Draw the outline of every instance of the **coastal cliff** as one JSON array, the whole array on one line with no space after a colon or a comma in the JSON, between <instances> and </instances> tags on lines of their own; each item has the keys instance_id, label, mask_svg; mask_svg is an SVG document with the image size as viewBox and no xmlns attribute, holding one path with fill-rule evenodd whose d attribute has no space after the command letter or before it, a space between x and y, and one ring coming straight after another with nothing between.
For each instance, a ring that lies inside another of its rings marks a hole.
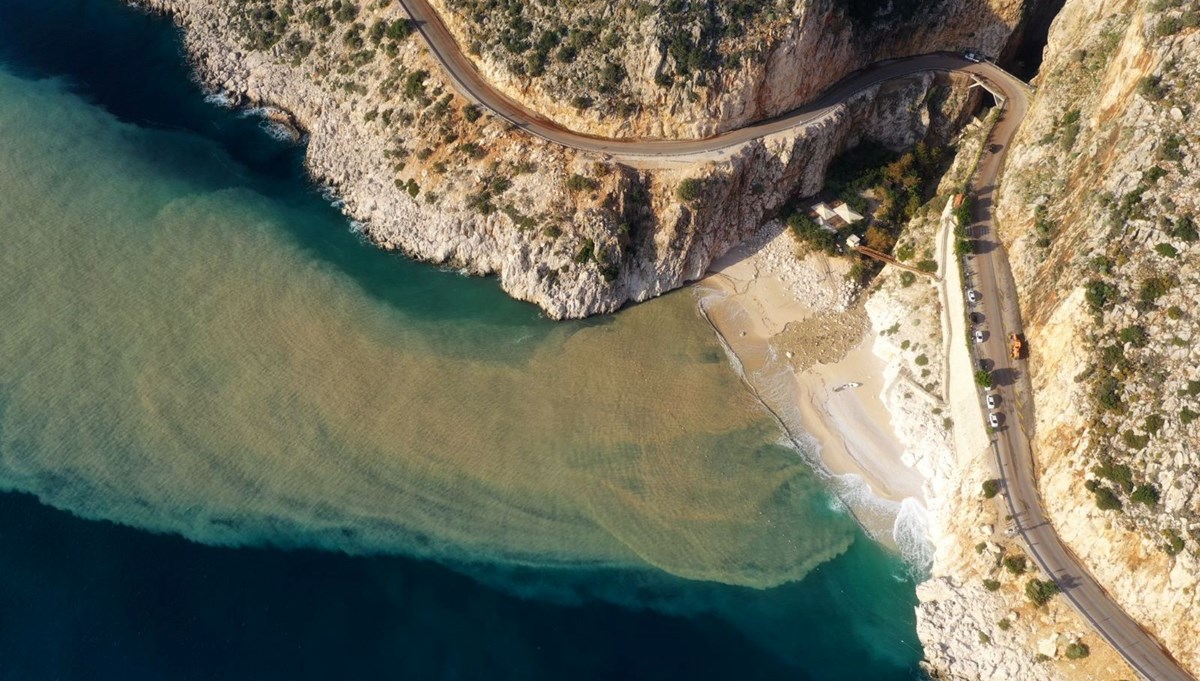
<instances>
[{"instance_id":1,"label":"coastal cliff","mask_svg":"<svg viewBox=\"0 0 1200 681\"><path fill-rule=\"evenodd\" d=\"M733 3L662 3L598 0L560 4L466 0L432 0L440 15L487 79L514 99L572 129L616 137L701 138L784 113L811 99L847 73L884 59L941 50L974 50L991 55L1001 54L1027 3L1017 0L942 0L932 3L823 0L751 0Z\"/></svg>"},{"instance_id":2,"label":"coastal cliff","mask_svg":"<svg viewBox=\"0 0 1200 681\"><path fill-rule=\"evenodd\" d=\"M964 79L928 74L891 82L864 91L812 126L748 143L729 152L637 167L557 147L532 138L483 113L451 90L397 4L287 3L186 0L147 0L143 6L169 13L184 30L185 42L203 83L238 104L276 109L308 135L306 163L315 179L331 187L370 238L384 248L479 275L495 274L508 294L537 304L553 319L614 311L626 303L656 296L702 276L712 260L749 235L790 196L818 191L828 162L845 147L867 137L898 148L925 138L934 121L954 123L968 107Z\"/></svg>"},{"instance_id":3,"label":"coastal cliff","mask_svg":"<svg viewBox=\"0 0 1200 681\"><path fill-rule=\"evenodd\" d=\"M1194 115L1200 76L1200 24L1195 3L1068 0L1053 25L1031 108L1009 156L997 208L1002 238L1010 253L1030 345L1029 367L1035 391L1036 423L1034 444L1046 507L1060 535L1116 600L1194 673L1200 673L1200 591L1200 495L1196 492L1200 474L1200 367L1197 319L1200 314L1200 244L1196 224L1200 214L1198 128Z\"/></svg>"}]
</instances>

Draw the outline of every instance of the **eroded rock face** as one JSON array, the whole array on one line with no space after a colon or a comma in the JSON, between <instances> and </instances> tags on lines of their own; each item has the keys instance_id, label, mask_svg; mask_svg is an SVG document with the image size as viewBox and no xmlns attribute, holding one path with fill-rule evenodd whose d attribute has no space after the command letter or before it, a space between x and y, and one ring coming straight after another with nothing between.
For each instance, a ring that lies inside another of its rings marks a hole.
<instances>
[{"instance_id":1,"label":"eroded rock face","mask_svg":"<svg viewBox=\"0 0 1200 681\"><path fill-rule=\"evenodd\" d=\"M818 190L830 159L865 136L895 147L946 134L969 106L963 79L925 74L864 91L813 126L747 144L728 153L636 168L535 140L480 112L449 89L418 38L391 29L405 17L396 4L364 6L344 20L311 12L314 3L293 2L294 13L264 23L259 13L271 0L241 3L230 0L148 0L147 6L171 13L185 30L186 43L203 81L241 103L273 106L288 112L308 134L307 164L316 179L336 189L347 214L365 225L365 232L384 248L479 274L498 274L503 289L515 297L538 304L551 318L577 317L613 311L627 302L651 298L701 276L712 260L749 235L794 192L810 193ZM677 190L686 179L702 189L688 201Z\"/></svg>"},{"instance_id":2,"label":"eroded rock face","mask_svg":"<svg viewBox=\"0 0 1200 681\"><path fill-rule=\"evenodd\" d=\"M894 2L846 2L842 0L760 0L732 3L650 3L627 0L590 0L568 3L483 2L479 0L432 0L461 44L468 46L478 68L510 96L574 129L612 136L671 137L704 137L789 111L812 98L844 75L879 60L940 50L971 50L998 55L1020 18L1024 3L1018 0L944 0L932 3Z\"/></svg>"},{"instance_id":3,"label":"eroded rock face","mask_svg":"<svg viewBox=\"0 0 1200 681\"><path fill-rule=\"evenodd\" d=\"M1200 171L1200 128L1187 112L1195 109L1200 78L1200 37L1194 8L1180 4L1069 0L1053 24L1032 107L1011 150L997 206L1001 234L1010 252L1026 322L1037 419L1034 447L1042 472L1042 494L1060 535L1108 591L1193 673L1200 672L1200 595L1195 587L1200 574L1200 425L1191 414L1200 414L1200 347L1197 343L1200 293L1200 246L1194 224L1200 213L1200 196L1195 179Z\"/></svg>"}]
</instances>

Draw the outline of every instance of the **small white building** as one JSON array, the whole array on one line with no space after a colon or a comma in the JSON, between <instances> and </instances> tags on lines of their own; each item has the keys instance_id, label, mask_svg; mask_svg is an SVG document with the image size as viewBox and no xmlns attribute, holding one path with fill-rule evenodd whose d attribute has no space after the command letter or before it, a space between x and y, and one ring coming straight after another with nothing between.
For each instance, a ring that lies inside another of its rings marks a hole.
<instances>
[{"instance_id":1,"label":"small white building","mask_svg":"<svg viewBox=\"0 0 1200 681\"><path fill-rule=\"evenodd\" d=\"M862 215L857 213L844 202L835 200L831 205L823 201L815 204L811 207L811 211L819 225L825 228L835 230L863 219Z\"/></svg>"}]
</instances>

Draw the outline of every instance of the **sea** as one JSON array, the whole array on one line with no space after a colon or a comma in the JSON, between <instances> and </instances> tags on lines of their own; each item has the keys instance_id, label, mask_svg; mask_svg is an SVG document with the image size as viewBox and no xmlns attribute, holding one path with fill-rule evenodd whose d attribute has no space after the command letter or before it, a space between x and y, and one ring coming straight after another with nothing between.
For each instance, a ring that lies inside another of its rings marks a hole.
<instances>
[{"instance_id":1,"label":"sea","mask_svg":"<svg viewBox=\"0 0 1200 681\"><path fill-rule=\"evenodd\" d=\"M686 289L602 318L555 323L500 291L499 283L412 261L371 247L303 168L304 146L276 136L258 116L224 106L194 82L173 23L112 0L0 0L0 680L327 679L920 679L914 591L920 571L865 535L827 480L747 390Z\"/></svg>"}]
</instances>

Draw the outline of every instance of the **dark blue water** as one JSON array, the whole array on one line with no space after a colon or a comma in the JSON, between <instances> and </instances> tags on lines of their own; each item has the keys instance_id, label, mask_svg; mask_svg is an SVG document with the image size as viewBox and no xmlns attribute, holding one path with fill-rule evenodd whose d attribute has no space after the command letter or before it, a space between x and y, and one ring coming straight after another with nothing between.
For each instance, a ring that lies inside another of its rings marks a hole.
<instances>
[{"instance_id":1,"label":"dark blue water","mask_svg":"<svg viewBox=\"0 0 1200 681\"><path fill-rule=\"evenodd\" d=\"M5 492L0 495L0 679L636 679L917 679L913 583L897 559L860 536L845 554L820 566L801 581L765 591L686 580L648 570L507 570L481 565L446 566L402 557L356 557L318 551L213 547L74 516L40 504L33 496ZM141 159L150 173L179 176L194 186L249 188L292 211L290 239L381 301L428 320L470 320L515 337L548 325L531 306L510 300L491 280L467 279L385 254L362 243L308 181L301 166L302 150L272 141L255 121L205 104L183 61L178 38L168 21L125 8L114 0L0 0L0 67L29 79L56 77L97 108L137 126L180 133L172 152L147 144ZM215 144L224 154L202 153Z\"/></svg>"}]
</instances>

